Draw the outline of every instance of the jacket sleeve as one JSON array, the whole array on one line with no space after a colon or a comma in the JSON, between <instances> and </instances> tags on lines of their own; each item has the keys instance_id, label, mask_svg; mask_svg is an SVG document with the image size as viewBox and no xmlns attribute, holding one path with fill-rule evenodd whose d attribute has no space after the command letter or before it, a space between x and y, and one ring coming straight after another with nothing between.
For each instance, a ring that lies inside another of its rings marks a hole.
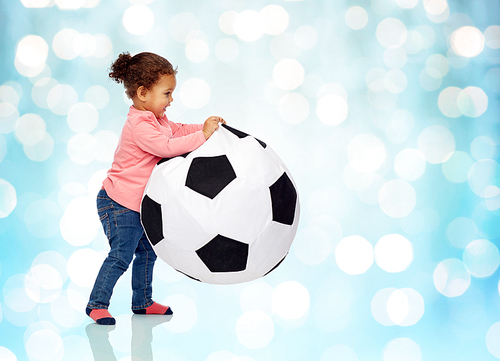
<instances>
[{"instance_id":1,"label":"jacket sleeve","mask_svg":"<svg viewBox=\"0 0 500 361\"><path fill-rule=\"evenodd\" d=\"M176 125L176 129L172 129L173 136L169 137L159 130L157 121L152 114L136 123L132 132L136 144L144 151L159 157L174 157L192 151L197 148L205 142L205 136L200 128L190 127L184 128Z\"/></svg>"},{"instance_id":2,"label":"jacket sleeve","mask_svg":"<svg viewBox=\"0 0 500 361\"><path fill-rule=\"evenodd\" d=\"M172 122L167 119L167 122L171 129L172 129L173 137L178 137L187 135L203 129L203 124L188 124L176 123Z\"/></svg>"}]
</instances>

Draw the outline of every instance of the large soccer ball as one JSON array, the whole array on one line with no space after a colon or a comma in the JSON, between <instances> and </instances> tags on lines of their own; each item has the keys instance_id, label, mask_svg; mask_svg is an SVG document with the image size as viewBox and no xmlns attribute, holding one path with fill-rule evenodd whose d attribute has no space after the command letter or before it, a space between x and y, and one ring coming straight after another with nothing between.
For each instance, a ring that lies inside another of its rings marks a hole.
<instances>
[{"instance_id":1,"label":"large soccer ball","mask_svg":"<svg viewBox=\"0 0 500 361\"><path fill-rule=\"evenodd\" d=\"M190 153L160 161L153 170L145 190L141 206L141 221L147 236L158 256L178 271L198 281L215 284L231 284L249 281L263 276L275 269L286 257L296 232L300 213L298 196L295 184L289 171L273 150L263 142L247 134L223 124L202 146Z\"/></svg>"}]
</instances>

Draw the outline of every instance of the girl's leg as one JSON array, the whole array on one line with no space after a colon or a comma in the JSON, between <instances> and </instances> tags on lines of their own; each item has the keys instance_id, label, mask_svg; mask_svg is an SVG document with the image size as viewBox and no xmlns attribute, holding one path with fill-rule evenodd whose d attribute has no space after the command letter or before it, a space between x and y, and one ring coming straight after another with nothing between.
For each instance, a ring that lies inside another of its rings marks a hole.
<instances>
[{"instance_id":1,"label":"girl's leg","mask_svg":"<svg viewBox=\"0 0 500 361\"><path fill-rule=\"evenodd\" d=\"M152 247L144 234L143 236L139 241L135 254L135 258L132 267L132 288L133 292L132 299L132 309L135 314L172 314L170 307L159 304L152 300L152 290L153 268L157 257Z\"/></svg>"},{"instance_id":2,"label":"girl's leg","mask_svg":"<svg viewBox=\"0 0 500 361\"><path fill-rule=\"evenodd\" d=\"M138 243L135 253L135 258L132 265L132 309L135 310L142 309L150 306L153 304L152 297L152 290L153 268L157 257L152 247L143 232L142 236Z\"/></svg>"},{"instance_id":3,"label":"girl's leg","mask_svg":"<svg viewBox=\"0 0 500 361\"><path fill-rule=\"evenodd\" d=\"M143 231L139 219L139 214L124 207L110 199L104 190L100 190L97 199L98 212L106 235L110 245L110 251L100 270L91 293L87 309L87 314L99 323L114 324L114 319L105 311L109 306L110 299L115 285L120 276L125 272L133 258L133 255ZM100 310L97 312L91 312L94 310Z\"/></svg>"}]
</instances>

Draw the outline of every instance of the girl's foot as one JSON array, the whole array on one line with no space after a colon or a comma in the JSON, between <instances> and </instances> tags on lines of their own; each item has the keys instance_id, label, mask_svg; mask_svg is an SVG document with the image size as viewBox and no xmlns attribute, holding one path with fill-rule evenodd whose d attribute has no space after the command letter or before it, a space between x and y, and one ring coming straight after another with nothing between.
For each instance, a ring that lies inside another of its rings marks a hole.
<instances>
[{"instance_id":1,"label":"girl's foot","mask_svg":"<svg viewBox=\"0 0 500 361\"><path fill-rule=\"evenodd\" d=\"M104 325L115 325L116 321L110 314L107 309L91 309L87 307L86 310L86 314L94 320L97 324Z\"/></svg>"},{"instance_id":2,"label":"girl's foot","mask_svg":"<svg viewBox=\"0 0 500 361\"><path fill-rule=\"evenodd\" d=\"M151 314L168 315L172 315L173 313L170 307L169 306L165 306L155 302L152 305L143 309L136 310L132 310L134 314Z\"/></svg>"}]
</instances>

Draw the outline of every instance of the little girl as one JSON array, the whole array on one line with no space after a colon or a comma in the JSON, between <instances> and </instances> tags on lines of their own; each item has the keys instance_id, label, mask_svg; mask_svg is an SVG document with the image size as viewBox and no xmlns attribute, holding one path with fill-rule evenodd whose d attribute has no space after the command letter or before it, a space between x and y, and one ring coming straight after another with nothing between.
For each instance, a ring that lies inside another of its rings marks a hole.
<instances>
[{"instance_id":1,"label":"little girl","mask_svg":"<svg viewBox=\"0 0 500 361\"><path fill-rule=\"evenodd\" d=\"M174 157L194 150L204 143L218 128L219 123L226 123L222 118L211 116L203 123L195 126L170 122L165 115L166 108L173 102L172 94L176 86L176 70L167 59L152 53L140 53L132 57L129 53L122 53L112 65L109 77L119 83L123 83L128 97L132 100L133 104L130 108L114 156L113 162L97 198L98 213L110 245L110 251L98 274L85 312L97 323L103 325L114 325L115 320L108 311L109 304L113 289L118 279L127 269L133 258L132 269L132 311L137 314L172 314L171 308L152 301L152 287L153 267L157 257L146 237L140 221L140 205L143 192L153 168L160 159Z\"/></svg>"}]
</instances>

